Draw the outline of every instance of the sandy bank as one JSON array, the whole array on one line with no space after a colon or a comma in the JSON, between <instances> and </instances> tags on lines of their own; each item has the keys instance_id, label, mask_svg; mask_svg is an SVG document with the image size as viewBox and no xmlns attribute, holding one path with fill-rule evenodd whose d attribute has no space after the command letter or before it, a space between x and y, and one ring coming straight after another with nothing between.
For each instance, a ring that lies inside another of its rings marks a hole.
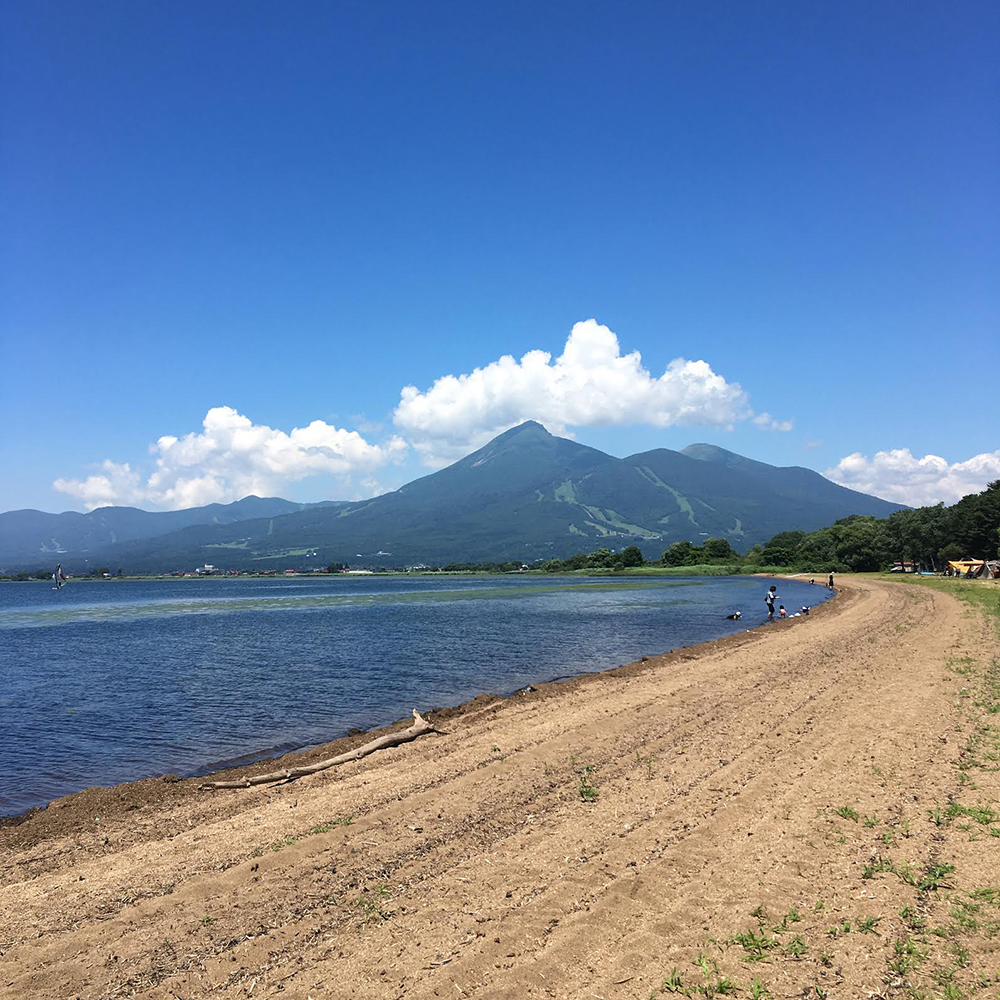
<instances>
[{"instance_id":1,"label":"sandy bank","mask_svg":"<svg viewBox=\"0 0 1000 1000\"><path fill-rule=\"evenodd\" d=\"M947 923L955 894L1000 885L994 837L931 820L927 811L998 794L995 771L977 772L975 793L959 780L976 707L959 693L987 668L982 652L995 644L983 624L946 595L903 585L846 579L843 595L811 616L502 701L486 697L436 717L446 732L286 786L200 793L193 782L142 782L68 797L22 823L0 828L0 995L15 997L273 997L524 996L648 998L676 968L686 988L730 978L745 990L756 975L778 995L820 987L833 996L859 996L932 973L953 955L898 915L901 908ZM954 866L953 889L912 885L936 858ZM764 937L766 962L746 964L748 943L712 944L749 930ZM993 938L970 931L961 947L984 962ZM926 955L899 972L896 941L908 939ZM295 758L326 756L329 745ZM954 672L965 655L969 673Z\"/></svg>"}]
</instances>

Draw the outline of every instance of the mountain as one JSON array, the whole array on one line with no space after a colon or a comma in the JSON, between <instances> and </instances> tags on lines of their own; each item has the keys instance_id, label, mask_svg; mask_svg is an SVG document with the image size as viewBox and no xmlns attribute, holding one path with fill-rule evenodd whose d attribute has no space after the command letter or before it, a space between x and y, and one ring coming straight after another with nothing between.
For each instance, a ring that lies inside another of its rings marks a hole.
<instances>
[{"instance_id":1,"label":"mountain","mask_svg":"<svg viewBox=\"0 0 1000 1000\"><path fill-rule=\"evenodd\" d=\"M33 566L40 556L49 561L58 556L80 557L90 553L99 554L122 544L162 536L192 525L223 524L299 511L311 506L337 506L338 502L324 502L319 505L300 504L280 498L247 497L229 504L215 504L169 512L149 512L133 507L102 507L84 514L73 512L53 514L30 509L16 510L0 514L0 562L30 561Z\"/></svg>"},{"instance_id":2,"label":"mountain","mask_svg":"<svg viewBox=\"0 0 1000 1000\"><path fill-rule=\"evenodd\" d=\"M87 552L86 566L98 559L134 571L191 568L206 561L223 567L266 568L346 562L373 565L437 564L451 561L532 560L636 543L651 558L675 541L722 537L741 550L787 529L812 530L852 514L888 515L901 506L835 485L809 469L772 467L708 445L693 445L681 452L659 449L620 459L549 433L540 424L528 420L453 465L372 500L330 505L290 505L294 510L261 510L240 518L197 515L195 522L152 536L121 538ZM0 565L16 562L0 533ZM61 561L72 569L78 554L66 552ZM31 566L39 562L37 548Z\"/></svg>"}]
</instances>

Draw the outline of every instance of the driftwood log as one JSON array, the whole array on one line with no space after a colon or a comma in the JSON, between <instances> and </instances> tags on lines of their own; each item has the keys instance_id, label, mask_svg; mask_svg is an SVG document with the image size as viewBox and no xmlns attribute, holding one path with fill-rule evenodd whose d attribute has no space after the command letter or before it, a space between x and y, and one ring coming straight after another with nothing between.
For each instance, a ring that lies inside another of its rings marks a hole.
<instances>
[{"instance_id":1,"label":"driftwood log","mask_svg":"<svg viewBox=\"0 0 1000 1000\"><path fill-rule=\"evenodd\" d=\"M337 765L360 759L378 750L411 741L426 733L440 731L420 715L417 710L413 709L414 723L406 729L384 735L354 749L325 760L313 764L284 769L237 780L204 782L200 787L208 789L249 787L260 784L292 779L319 772Z\"/></svg>"}]
</instances>

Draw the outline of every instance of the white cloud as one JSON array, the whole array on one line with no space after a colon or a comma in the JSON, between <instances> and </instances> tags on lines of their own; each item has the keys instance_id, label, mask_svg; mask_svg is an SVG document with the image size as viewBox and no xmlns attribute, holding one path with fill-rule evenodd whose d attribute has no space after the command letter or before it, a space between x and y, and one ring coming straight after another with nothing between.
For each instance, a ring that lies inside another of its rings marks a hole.
<instances>
[{"instance_id":1,"label":"white cloud","mask_svg":"<svg viewBox=\"0 0 1000 1000\"><path fill-rule=\"evenodd\" d=\"M89 508L112 504L141 504L176 509L216 502L228 502L250 494L269 495L280 493L285 485L319 473L347 480L360 475L367 495L377 489L371 477L376 470L403 457L407 445L396 435L382 445L369 443L359 434L316 420L304 427L287 432L257 424L230 407L220 406L207 411L201 432L192 432L181 437L163 436L149 449L155 457L155 470L146 479L128 464L104 460L99 473L82 480L56 479L54 489L78 498Z\"/></svg>"},{"instance_id":2,"label":"white cloud","mask_svg":"<svg viewBox=\"0 0 1000 1000\"><path fill-rule=\"evenodd\" d=\"M804 447L807 450L812 450L823 446L823 441L819 440L812 440L805 442Z\"/></svg>"},{"instance_id":3,"label":"white cloud","mask_svg":"<svg viewBox=\"0 0 1000 1000\"><path fill-rule=\"evenodd\" d=\"M950 505L970 493L981 492L989 482L1000 478L1000 450L977 455L963 462L949 463L941 457L930 454L918 459L907 448L879 452L870 460L860 453L850 454L824 473L829 479L844 486L884 498L913 506L932 504L942 501Z\"/></svg>"},{"instance_id":4,"label":"white cloud","mask_svg":"<svg viewBox=\"0 0 1000 1000\"><path fill-rule=\"evenodd\" d=\"M574 324L562 352L554 361L548 352L533 349L518 361L508 354L468 374L442 376L424 393L412 384L404 388L393 418L398 429L406 434L427 466L439 467L465 455L503 431L527 419L539 420L553 433L565 435L570 427L649 424L660 428L675 425L731 426L734 422L752 417L747 397L738 383L729 383L702 360L674 359L658 379L642 366L639 351L623 355L616 334L592 319ZM762 415L779 430L785 427L767 415Z\"/></svg>"},{"instance_id":5,"label":"white cloud","mask_svg":"<svg viewBox=\"0 0 1000 1000\"><path fill-rule=\"evenodd\" d=\"M776 419L769 413L765 411L753 417L752 422L759 428L765 430L786 432L793 430L793 421L790 420L780 421Z\"/></svg>"}]
</instances>

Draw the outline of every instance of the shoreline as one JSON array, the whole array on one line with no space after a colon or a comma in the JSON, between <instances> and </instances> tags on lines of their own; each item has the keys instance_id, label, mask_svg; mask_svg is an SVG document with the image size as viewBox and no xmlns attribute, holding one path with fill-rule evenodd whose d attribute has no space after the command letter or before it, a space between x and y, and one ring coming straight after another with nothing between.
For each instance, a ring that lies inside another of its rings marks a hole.
<instances>
[{"instance_id":1,"label":"shoreline","mask_svg":"<svg viewBox=\"0 0 1000 1000\"><path fill-rule=\"evenodd\" d=\"M268 770L309 764L352 749L378 737L408 726L413 721L408 716L369 729L355 729L321 742L273 753L252 750L240 756L241 762L207 762L188 775L166 774L134 779L109 785L94 785L59 796L15 814L0 814L0 831L20 825L46 812L54 805L61 808L82 806L86 811L108 809L115 798L133 801L130 791L148 793L165 783L186 790L190 783L203 783L209 776L214 780L238 780L259 772L260 765L267 764ZM682 646L626 663L587 672L555 676L505 694L484 691L454 706L417 707L432 724L445 723L522 699L546 700L559 693L606 676L625 677L646 669L649 662L656 659L656 669L692 660L729 646L738 647L776 626L786 629L837 611L835 607L843 588L837 586L832 596L813 608L810 615L762 623L746 630L688 646ZM752 574L770 579L772 574Z\"/></svg>"},{"instance_id":2,"label":"shoreline","mask_svg":"<svg viewBox=\"0 0 1000 1000\"><path fill-rule=\"evenodd\" d=\"M980 988L976 970L992 967L1000 861L986 846L1000 833L1000 775L992 765L999 750L1000 673L993 616L975 613L944 589L853 577L807 628L761 627L502 699L484 696L438 713L442 731L291 782L225 790L198 790L199 779L141 782L69 795L0 836L0 995L55 1000L137 996L147 1000L422 1000L435 997L645 1000L671 983L688 995L882 996L887 982L928 996L945 978L966 996Z\"/></svg>"}]
</instances>

